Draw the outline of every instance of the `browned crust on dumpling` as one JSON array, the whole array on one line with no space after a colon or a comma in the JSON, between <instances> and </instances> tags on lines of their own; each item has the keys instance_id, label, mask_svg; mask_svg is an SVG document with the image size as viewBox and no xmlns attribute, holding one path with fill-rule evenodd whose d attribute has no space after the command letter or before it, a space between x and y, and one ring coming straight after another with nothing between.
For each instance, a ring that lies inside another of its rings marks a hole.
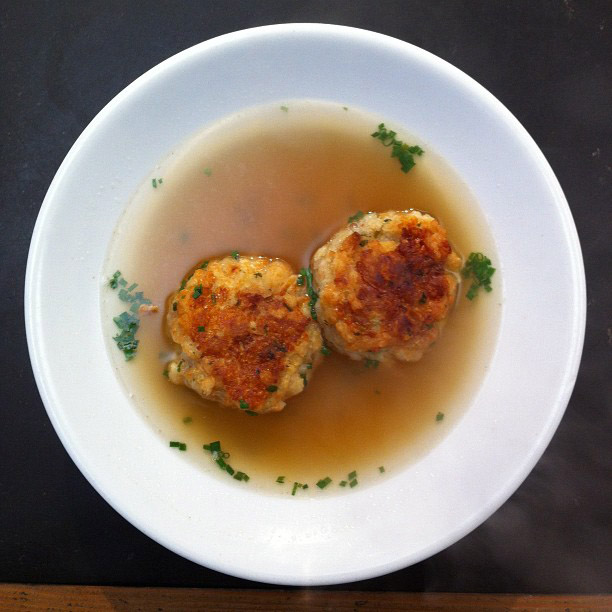
<instances>
[{"instance_id":1,"label":"browned crust on dumpling","mask_svg":"<svg viewBox=\"0 0 612 612\"><path fill-rule=\"evenodd\" d=\"M286 262L261 258L228 257L210 262L205 269L197 269L182 289L172 296L168 316L168 323L173 340L182 347L181 360L173 361L169 370L171 381L187 384L203 396L226 405L261 412L281 410L285 404L284 400L302 390L319 359L322 342L318 327L311 318L304 288L297 285L297 277Z\"/></svg>"},{"instance_id":2,"label":"browned crust on dumpling","mask_svg":"<svg viewBox=\"0 0 612 612\"><path fill-rule=\"evenodd\" d=\"M358 222L338 232L313 258L314 279L319 291L317 310L326 338L340 351L356 359L369 358L380 360L391 357L403 360L417 360L438 336L440 325L446 318L455 301L457 281L449 269L457 269L460 259L453 252L444 229L434 218L415 211L402 212L370 213Z\"/></svg>"}]
</instances>

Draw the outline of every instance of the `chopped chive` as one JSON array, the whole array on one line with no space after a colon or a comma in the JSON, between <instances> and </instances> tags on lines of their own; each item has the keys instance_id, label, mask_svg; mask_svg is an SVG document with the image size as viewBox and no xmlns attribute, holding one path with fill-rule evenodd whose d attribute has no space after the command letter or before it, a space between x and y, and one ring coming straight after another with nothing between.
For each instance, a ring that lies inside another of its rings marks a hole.
<instances>
[{"instance_id":1,"label":"chopped chive","mask_svg":"<svg viewBox=\"0 0 612 612\"><path fill-rule=\"evenodd\" d=\"M379 468L378 469L380 473L384 473L385 471L385 470L384 466L379 466Z\"/></svg>"},{"instance_id":2,"label":"chopped chive","mask_svg":"<svg viewBox=\"0 0 612 612\"><path fill-rule=\"evenodd\" d=\"M291 495L293 496L295 495L297 490L300 489L307 489L309 485L296 482L293 483L292 491Z\"/></svg>"},{"instance_id":3,"label":"chopped chive","mask_svg":"<svg viewBox=\"0 0 612 612\"><path fill-rule=\"evenodd\" d=\"M356 486L357 486L358 482L357 479L354 479L349 481L349 487L352 488Z\"/></svg>"},{"instance_id":4,"label":"chopped chive","mask_svg":"<svg viewBox=\"0 0 612 612\"><path fill-rule=\"evenodd\" d=\"M379 365L380 361L368 358L367 358L364 360L364 364L366 368L376 369Z\"/></svg>"},{"instance_id":5,"label":"chopped chive","mask_svg":"<svg viewBox=\"0 0 612 612\"><path fill-rule=\"evenodd\" d=\"M135 339L135 335L138 330L140 323L139 318L133 314L127 312L123 312L118 316L112 319L120 330L120 333L113 337L118 347L124 354L126 361L133 359L138 346L139 341Z\"/></svg>"},{"instance_id":6,"label":"chopped chive","mask_svg":"<svg viewBox=\"0 0 612 612\"><path fill-rule=\"evenodd\" d=\"M113 275L109 282L109 284L112 289L116 289L118 285L118 281L119 281L121 275L120 271L117 270Z\"/></svg>"},{"instance_id":7,"label":"chopped chive","mask_svg":"<svg viewBox=\"0 0 612 612\"><path fill-rule=\"evenodd\" d=\"M250 416L258 416L258 413L254 411L250 410L245 410L244 413Z\"/></svg>"},{"instance_id":8,"label":"chopped chive","mask_svg":"<svg viewBox=\"0 0 612 612\"><path fill-rule=\"evenodd\" d=\"M436 422L439 422L443 420L445 415L441 412L438 412L435 418Z\"/></svg>"},{"instance_id":9,"label":"chopped chive","mask_svg":"<svg viewBox=\"0 0 612 612\"><path fill-rule=\"evenodd\" d=\"M281 104L280 108L282 111L287 112L288 112L289 109L288 106L282 105Z\"/></svg>"},{"instance_id":10,"label":"chopped chive","mask_svg":"<svg viewBox=\"0 0 612 612\"><path fill-rule=\"evenodd\" d=\"M182 366L184 362L183 360L180 360L177 366L177 372L181 373Z\"/></svg>"},{"instance_id":11,"label":"chopped chive","mask_svg":"<svg viewBox=\"0 0 612 612\"><path fill-rule=\"evenodd\" d=\"M326 346L324 344L320 350L321 354L322 354L325 356L327 356L331 354L331 350Z\"/></svg>"},{"instance_id":12,"label":"chopped chive","mask_svg":"<svg viewBox=\"0 0 612 612\"><path fill-rule=\"evenodd\" d=\"M278 476L276 480L277 483L284 484L285 482L285 476Z\"/></svg>"},{"instance_id":13,"label":"chopped chive","mask_svg":"<svg viewBox=\"0 0 612 612\"><path fill-rule=\"evenodd\" d=\"M230 255L233 259L238 260L240 257L240 255L238 251L237 250L233 250Z\"/></svg>"},{"instance_id":14,"label":"chopped chive","mask_svg":"<svg viewBox=\"0 0 612 612\"><path fill-rule=\"evenodd\" d=\"M248 410L249 408L249 404L245 401L242 399L240 399L239 402L239 406L241 410Z\"/></svg>"},{"instance_id":15,"label":"chopped chive","mask_svg":"<svg viewBox=\"0 0 612 612\"><path fill-rule=\"evenodd\" d=\"M186 451L187 447L186 443L180 443L179 446L179 450L182 451Z\"/></svg>"},{"instance_id":16,"label":"chopped chive","mask_svg":"<svg viewBox=\"0 0 612 612\"><path fill-rule=\"evenodd\" d=\"M265 389L269 392L272 393L277 391L278 390L278 386L274 385L270 385Z\"/></svg>"},{"instance_id":17,"label":"chopped chive","mask_svg":"<svg viewBox=\"0 0 612 612\"><path fill-rule=\"evenodd\" d=\"M316 484L320 489L323 489L329 485L332 481L333 480L329 477L325 477L324 479L320 479Z\"/></svg>"},{"instance_id":18,"label":"chopped chive","mask_svg":"<svg viewBox=\"0 0 612 612\"><path fill-rule=\"evenodd\" d=\"M173 302L172 306L172 310L175 311L177 310L178 303L177 302Z\"/></svg>"},{"instance_id":19,"label":"chopped chive","mask_svg":"<svg viewBox=\"0 0 612 612\"><path fill-rule=\"evenodd\" d=\"M182 291L185 287L187 282L187 279L183 279L181 282L180 289L178 289Z\"/></svg>"},{"instance_id":20,"label":"chopped chive","mask_svg":"<svg viewBox=\"0 0 612 612\"><path fill-rule=\"evenodd\" d=\"M204 450L207 450L211 452L219 452L221 449L220 441L215 441L208 444L204 444L203 447Z\"/></svg>"},{"instance_id":21,"label":"chopped chive","mask_svg":"<svg viewBox=\"0 0 612 612\"><path fill-rule=\"evenodd\" d=\"M212 174L212 169L208 167L207 167L203 169L203 173L207 176L210 177Z\"/></svg>"},{"instance_id":22,"label":"chopped chive","mask_svg":"<svg viewBox=\"0 0 612 612\"><path fill-rule=\"evenodd\" d=\"M188 416L183 418L183 422L184 424L188 424L192 423L193 419L191 416Z\"/></svg>"},{"instance_id":23,"label":"chopped chive","mask_svg":"<svg viewBox=\"0 0 612 612\"><path fill-rule=\"evenodd\" d=\"M348 107L346 106L341 107L344 109L342 110L348 111Z\"/></svg>"},{"instance_id":24,"label":"chopped chive","mask_svg":"<svg viewBox=\"0 0 612 612\"><path fill-rule=\"evenodd\" d=\"M400 163L402 172L406 173L415 166L414 156L421 156L424 152L422 148L416 145L411 146L395 138L398 134L392 130L388 130L382 122L378 127L377 131L371 134L371 136L381 141L385 147L392 147L391 157L397 158Z\"/></svg>"},{"instance_id":25,"label":"chopped chive","mask_svg":"<svg viewBox=\"0 0 612 612\"><path fill-rule=\"evenodd\" d=\"M262 276L263 275L259 272L257 272L253 275L256 277L257 277L261 278Z\"/></svg>"},{"instance_id":26,"label":"chopped chive","mask_svg":"<svg viewBox=\"0 0 612 612\"><path fill-rule=\"evenodd\" d=\"M152 180L152 186L153 188L157 188L157 181L154 177Z\"/></svg>"},{"instance_id":27,"label":"chopped chive","mask_svg":"<svg viewBox=\"0 0 612 612\"><path fill-rule=\"evenodd\" d=\"M137 289L138 285L137 283L133 283L127 290L127 292L132 292L136 287Z\"/></svg>"},{"instance_id":28,"label":"chopped chive","mask_svg":"<svg viewBox=\"0 0 612 612\"><path fill-rule=\"evenodd\" d=\"M202 294L202 285L200 284L195 287L192 295L193 299L198 299Z\"/></svg>"},{"instance_id":29,"label":"chopped chive","mask_svg":"<svg viewBox=\"0 0 612 612\"><path fill-rule=\"evenodd\" d=\"M496 270L491 265L491 260L482 253L477 253L471 252L464 267L461 272L463 277L467 279L471 277L473 281L466 294L467 299L473 300L476 296L480 287L482 287L488 292L492 292L491 279Z\"/></svg>"},{"instance_id":30,"label":"chopped chive","mask_svg":"<svg viewBox=\"0 0 612 612\"><path fill-rule=\"evenodd\" d=\"M205 332L205 326L198 326L197 329L198 332Z\"/></svg>"},{"instance_id":31,"label":"chopped chive","mask_svg":"<svg viewBox=\"0 0 612 612\"><path fill-rule=\"evenodd\" d=\"M241 471L237 471L234 475L233 478L239 481L243 481L248 482L250 478L247 474Z\"/></svg>"},{"instance_id":32,"label":"chopped chive","mask_svg":"<svg viewBox=\"0 0 612 612\"><path fill-rule=\"evenodd\" d=\"M300 377L302 378L303 382L303 387L306 388L308 384L308 382L307 375L304 373L300 373Z\"/></svg>"},{"instance_id":33,"label":"chopped chive","mask_svg":"<svg viewBox=\"0 0 612 612\"><path fill-rule=\"evenodd\" d=\"M162 375L167 378L169 378L169 372L167 368L163 370Z\"/></svg>"},{"instance_id":34,"label":"chopped chive","mask_svg":"<svg viewBox=\"0 0 612 612\"><path fill-rule=\"evenodd\" d=\"M199 267L199 269L206 269L209 263L209 261L204 261Z\"/></svg>"},{"instance_id":35,"label":"chopped chive","mask_svg":"<svg viewBox=\"0 0 612 612\"><path fill-rule=\"evenodd\" d=\"M342 480L341 482L340 480L339 486L344 487L348 484L346 480Z\"/></svg>"},{"instance_id":36,"label":"chopped chive","mask_svg":"<svg viewBox=\"0 0 612 612\"><path fill-rule=\"evenodd\" d=\"M178 448L180 446L180 442L176 441L170 441L169 444L170 447L174 448Z\"/></svg>"},{"instance_id":37,"label":"chopped chive","mask_svg":"<svg viewBox=\"0 0 612 612\"><path fill-rule=\"evenodd\" d=\"M302 268L299 273L306 279L307 294L310 298L309 305L312 320L317 320L317 314L315 309L315 305L319 297L313 286L313 280L312 273L310 268Z\"/></svg>"},{"instance_id":38,"label":"chopped chive","mask_svg":"<svg viewBox=\"0 0 612 612\"><path fill-rule=\"evenodd\" d=\"M307 370L308 369L312 369L312 363L308 363L304 364Z\"/></svg>"},{"instance_id":39,"label":"chopped chive","mask_svg":"<svg viewBox=\"0 0 612 612\"><path fill-rule=\"evenodd\" d=\"M357 222L366 215L363 211L359 210L353 215L348 217L347 223L353 223Z\"/></svg>"},{"instance_id":40,"label":"chopped chive","mask_svg":"<svg viewBox=\"0 0 612 612\"><path fill-rule=\"evenodd\" d=\"M300 273L297 277L296 281L296 285L301 286L305 285L304 284L304 276L301 274Z\"/></svg>"},{"instance_id":41,"label":"chopped chive","mask_svg":"<svg viewBox=\"0 0 612 612\"><path fill-rule=\"evenodd\" d=\"M353 480L357 478L357 473L356 471L352 471L352 472L348 474L348 480Z\"/></svg>"}]
</instances>

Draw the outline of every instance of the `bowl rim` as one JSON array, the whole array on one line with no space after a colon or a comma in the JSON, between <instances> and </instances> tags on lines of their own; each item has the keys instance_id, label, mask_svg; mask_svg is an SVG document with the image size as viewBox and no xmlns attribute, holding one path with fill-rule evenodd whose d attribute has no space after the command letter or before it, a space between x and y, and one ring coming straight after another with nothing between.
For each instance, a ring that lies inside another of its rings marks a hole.
<instances>
[{"instance_id":1,"label":"bowl rim","mask_svg":"<svg viewBox=\"0 0 612 612\"><path fill-rule=\"evenodd\" d=\"M409 53L454 80L459 81L479 96L485 104L493 106L503 120L511 124L520 143L528 150L547 184L554 199L571 251L573 287L572 303L576 306L571 323L573 340L565 361L566 366L555 403L556 409L530 450L529 457L488 503L481 513L464 522L460 528L433 542L408 564L416 563L445 548L467 534L489 517L512 495L531 471L545 450L559 423L571 395L578 371L583 346L586 320L586 290L583 260L576 229L568 204L558 181L540 149L515 117L489 92L470 77L444 60L411 44L382 34L345 26L306 23L262 26L230 33L202 42L176 54L150 69L115 96L94 118L72 146L55 175L41 207L33 233L27 264L25 286L25 317L27 342L34 375L42 400L51 421L66 450L81 472L106 501L137 528L179 555L201 564L203 560L186 552L163 533L159 533L137 517L129 515L119 501L103 487L83 456L77 452L71 442L71 437L56 409L56 398L43 355L45 351L37 328L40 324L40 302L35 295L39 271L37 267L41 257L45 228L53 212L52 208L55 195L71 164L90 136L121 102L166 70L193 56L234 44L261 40L271 36L335 36L344 41L357 41ZM325 575L307 575L276 578L264 570L254 570L249 573L235 571L232 566L221 561L217 563L207 560L206 567L251 580L280 584L309 585L335 584L369 578L407 567L406 558L397 558L392 561L357 571L340 571Z\"/></svg>"}]
</instances>

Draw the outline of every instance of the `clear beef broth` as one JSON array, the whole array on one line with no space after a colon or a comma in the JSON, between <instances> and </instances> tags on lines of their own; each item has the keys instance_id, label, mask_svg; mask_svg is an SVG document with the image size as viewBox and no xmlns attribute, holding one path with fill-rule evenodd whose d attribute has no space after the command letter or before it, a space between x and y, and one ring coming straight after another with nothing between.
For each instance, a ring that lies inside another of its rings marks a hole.
<instances>
[{"instance_id":1,"label":"clear beef broth","mask_svg":"<svg viewBox=\"0 0 612 612\"><path fill-rule=\"evenodd\" d=\"M136 406L164 439L187 442L186 457L223 476L201 445L219 439L233 467L250 475L249 486L288 492L274 481L278 476L312 485L328 475L334 480L331 489L351 471L358 470L361 486L394 473L432 447L458 420L479 387L492 353L499 311L495 293L470 302L460 297L438 342L420 362L371 369L336 354L325 358L305 392L289 400L284 412L254 417L206 402L186 388L177 387L163 377L164 361L174 348L166 335L164 310L167 298L197 261L236 250L242 254L281 257L297 268L307 265L313 252L356 211L420 209L436 216L446 228L454 248L464 256L475 250L493 254L494 248L481 212L469 193L442 160L421 143L426 152L407 175L387 148L370 136L381 119L337 104L295 101L286 112L277 106L253 110L206 129L159 165L154 176L164 180L153 189L150 179L141 187L118 226L105 269L111 275L117 268L160 307L160 313L142 317L137 358L126 364L114 345L108 350ZM102 298L105 326L123 307L111 291Z\"/></svg>"}]
</instances>

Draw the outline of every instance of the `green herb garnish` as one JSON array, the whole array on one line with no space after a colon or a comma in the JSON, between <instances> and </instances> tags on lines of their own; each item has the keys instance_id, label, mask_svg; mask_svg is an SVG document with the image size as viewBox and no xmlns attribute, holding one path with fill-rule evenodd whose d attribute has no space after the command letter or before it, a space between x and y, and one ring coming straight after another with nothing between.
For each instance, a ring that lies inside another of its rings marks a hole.
<instances>
[{"instance_id":1,"label":"green herb garnish","mask_svg":"<svg viewBox=\"0 0 612 612\"><path fill-rule=\"evenodd\" d=\"M323 489L327 487L332 481L333 480L329 477L324 477L326 478L320 480L315 484L321 489Z\"/></svg>"},{"instance_id":2,"label":"green herb garnish","mask_svg":"<svg viewBox=\"0 0 612 612\"><path fill-rule=\"evenodd\" d=\"M215 441L208 444L204 444L203 447L204 450L207 450L211 452L220 452L221 448L220 441Z\"/></svg>"},{"instance_id":3,"label":"green herb garnish","mask_svg":"<svg viewBox=\"0 0 612 612\"><path fill-rule=\"evenodd\" d=\"M439 422L443 420L445 415L441 412L438 412L435 418L436 422Z\"/></svg>"},{"instance_id":4,"label":"green herb garnish","mask_svg":"<svg viewBox=\"0 0 612 612\"><path fill-rule=\"evenodd\" d=\"M339 486L344 487L349 483L345 480L343 480L339 482Z\"/></svg>"},{"instance_id":5,"label":"green herb garnish","mask_svg":"<svg viewBox=\"0 0 612 612\"><path fill-rule=\"evenodd\" d=\"M230 255L233 259L238 260L240 257L240 255L238 251L237 250L233 250Z\"/></svg>"},{"instance_id":6,"label":"green herb garnish","mask_svg":"<svg viewBox=\"0 0 612 612\"><path fill-rule=\"evenodd\" d=\"M220 441L215 441L208 444L203 444L203 449L210 452L213 460L219 467L222 470L238 481L248 482L251 478L245 473L234 469L226 460L230 455L226 452L222 452Z\"/></svg>"},{"instance_id":7,"label":"green herb garnish","mask_svg":"<svg viewBox=\"0 0 612 612\"><path fill-rule=\"evenodd\" d=\"M284 112L288 112L289 109L288 106L282 105L281 104L280 109Z\"/></svg>"},{"instance_id":8,"label":"green herb garnish","mask_svg":"<svg viewBox=\"0 0 612 612\"><path fill-rule=\"evenodd\" d=\"M203 169L203 173L207 176L210 177L212 174L212 169L208 167L207 167Z\"/></svg>"},{"instance_id":9,"label":"green herb garnish","mask_svg":"<svg viewBox=\"0 0 612 612\"><path fill-rule=\"evenodd\" d=\"M378 469L380 473L384 473L385 471L385 470L384 466L379 466L379 468Z\"/></svg>"},{"instance_id":10,"label":"green herb garnish","mask_svg":"<svg viewBox=\"0 0 612 612\"><path fill-rule=\"evenodd\" d=\"M359 210L354 215L350 216L349 215L347 222L350 223L348 224L357 222L366 215L365 214L365 213Z\"/></svg>"},{"instance_id":11,"label":"green herb garnish","mask_svg":"<svg viewBox=\"0 0 612 612\"><path fill-rule=\"evenodd\" d=\"M127 312L123 312L118 316L112 319L120 330L120 333L113 337L118 347L124 354L126 362L134 358L139 342L135 339L135 335L138 330L140 323L139 318L133 314Z\"/></svg>"},{"instance_id":12,"label":"green herb garnish","mask_svg":"<svg viewBox=\"0 0 612 612\"><path fill-rule=\"evenodd\" d=\"M239 406L241 410L249 410L249 405L247 402L242 399L240 399L239 402Z\"/></svg>"},{"instance_id":13,"label":"green herb garnish","mask_svg":"<svg viewBox=\"0 0 612 612\"><path fill-rule=\"evenodd\" d=\"M183 418L183 422L184 424L188 424L192 423L193 419L192 417L188 416Z\"/></svg>"},{"instance_id":14,"label":"green herb garnish","mask_svg":"<svg viewBox=\"0 0 612 612\"><path fill-rule=\"evenodd\" d=\"M278 476L276 480L277 483L284 484L285 482L285 476Z\"/></svg>"},{"instance_id":15,"label":"green herb garnish","mask_svg":"<svg viewBox=\"0 0 612 612\"><path fill-rule=\"evenodd\" d=\"M307 294L310 298L309 305L311 316L313 320L317 320L317 314L315 309L315 305L319 297L313 286L313 280L312 273L310 268L302 268L300 271L300 275L304 277L306 281L306 290Z\"/></svg>"},{"instance_id":16,"label":"green herb garnish","mask_svg":"<svg viewBox=\"0 0 612 612\"><path fill-rule=\"evenodd\" d=\"M199 267L199 269L206 269L209 263L209 261L204 261Z\"/></svg>"},{"instance_id":17,"label":"green herb garnish","mask_svg":"<svg viewBox=\"0 0 612 612\"><path fill-rule=\"evenodd\" d=\"M192 295L193 299L198 299L202 294L202 285L200 284L195 287Z\"/></svg>"},{"instance_id":18,"label":"green herb garnish","mask_svg":"<svg viewBox=\"0 0 612 612\"><path fill-rule=\"evenodd\" d=\"M365 368L374 369L378 368L378 367L380 363L379 361L374 359L366 358L364 361Z\"/></svg>"},{"instance_id":19,"label":"green herb garnish","mask_svg":"<svg viewBox=\"0 0 612 612\"><path fill-rule=\"evenodd\" d=\"M186 451L187 447L186 443L181 442L177 441L169 441L169 446L173 448L177 448L181 451Z\"/></svg>"},{"instance_id":20,"label":"green herb garnish","mask_svg":"<svg viewBox=\"0 0 612 612\"><path fill-rule=\"evenodd\" d=\"M294 482L293 485L291 495L293 496L295 495L297 490L300 489L307 489L309 485L296 482Z\"/></svg>"},{"instance_id":21,"label":"green herb garnish","mask_svg":"<svg viewBox=\"0 0 612 612\"><path fill-rule=\"evenodd\" d=\"M197 329L198 332L205 332L205 326L198 326Z\"/></svg>"},{"instance_id":22,"label":"green herb garnish","mask_svg":"<svg viewBox=\"0 0 612 612\"><path fill-rule=\"evenodd\" d=\"M270 385L265 389L269 392L272 393L277 391L278 390L278 386L274 385Z\"/></svg>"},{"instance_id":23,"label":"green herb garnish","mask_svg":"<svg viewBox=\"0 0 612 612\"><path fill-rule=\"evenodd\" d=\"M483 287L485 291L492 292L491 281L492 277L496 270L491 265L491 260L482 253L477 253L471 252L462 270L463 278L472 278L472 283L467 292L466 296L469 300L473 300L476 296L480 287Z\"/></svg>"},{"instance_id":24,"label":"green herb garnish","mask_svg":"<svg viewBox=\"0 0 612 612\"><path fill-rule=\"evenodd\" d=\"M377 131L371 134L371 136L381 141L383 145L387 147L391 146L392 150L391 157L396 157L401 165L401 170L406 173L415 166L414 155L421 156L424 152L422 148L416 145L412 146L406 144L400 140L396 140L397 133L392 130L387 130L383 122L378 127Z\"/></svg>"},{"instance_id":25,"label":"green herb garnish","mask_svg":"<svg viewBox=\"0 0 612 612\"><path fill-rule=\"evenodd\" d=\"M118 285L118 281L121 276L121 275L120 271L116 271L113 275L109 282L109 284L112 289L116 289Z\"/></svg>"},{"instance_id":26,"label":"green herb garnish","mask_svg":"<svg viewBox=\"0 0 612 612\"><path fill-rule=\"evenodd\" d=\"M322 354L325 356L327 356L331 354L331 351L327 346L323 345L320 350L321 354Z\"/></svg>"},{"instance_id":27,"label":"green herb garnish","mask_svg":"<svg viewBox=\"0 0 612 612\"><path fill-rule=\"evenodd\" d=\"M304 284L304 277L302 274L298 274L296 281L296 285L301 286L305 285Z\"/></svg>"},{"instance_id":28,"label":"green herb garnish","mask_svg":"<svg viewBox=\"0 0 612 612\"><path fill-rule=\"evenodd\" d=\"M163 376L167 378L169 378L169 373L168 369L164 369L162 373Z\"/></svg>"}]
</instances>

